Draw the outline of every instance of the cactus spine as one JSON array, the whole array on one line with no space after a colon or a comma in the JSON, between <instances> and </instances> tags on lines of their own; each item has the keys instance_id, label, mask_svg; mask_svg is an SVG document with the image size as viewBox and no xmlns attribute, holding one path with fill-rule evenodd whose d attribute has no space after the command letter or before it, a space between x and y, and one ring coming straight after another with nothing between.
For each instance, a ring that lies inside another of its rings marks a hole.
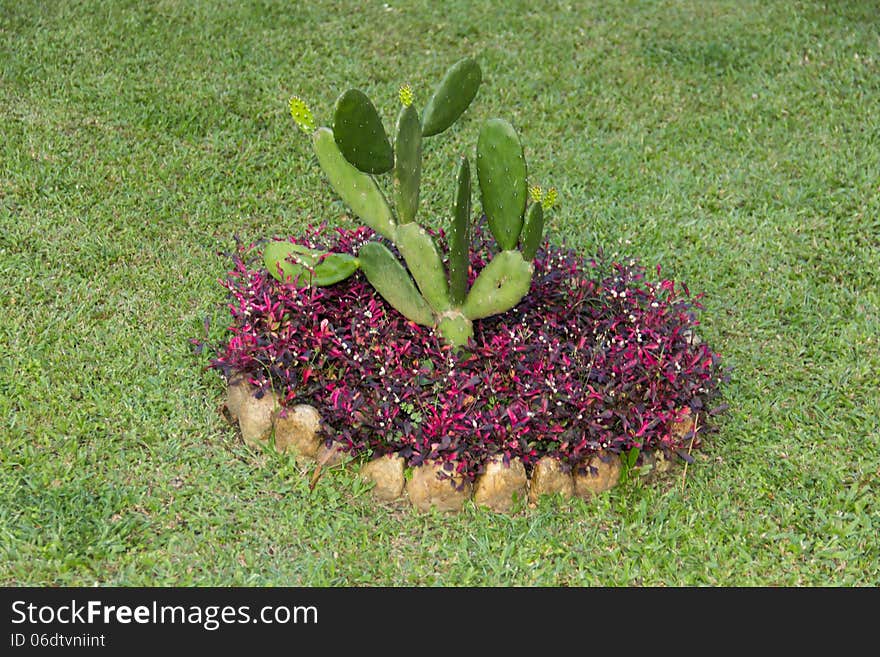
<instances>
[{"instance_id":1,"label":"cactus spine","mask_svg":"<svg viewBox=\"0 0 880 657\"><path fill-rule=\"evenodd\" d=\"M407 267L381 242L364 243L354 261L334 262L334 277L359 266L373 287L406 318L418 324L433 327L444 340L455 346L465 346L473 334L473 321L510 310L528 293L534 268L532 263L543 233L545 207L534 201L525 217L527 193L525 160L522 145L512 124L500 119L491 119L481 128L477 148L477 170L483 209L500 250L468 287L472 182L468 158L462 157L458 166L449 235L448 273L434 239L415 220L418 211L423 139L445 132L464 112L475 97L483 76L476 61L466 57L449 68L428 102L421 118L413 103L413 91L407 84L399 91L403 106L398 116L393 146L389 141L375 107L366 95L357 90L348 90L339 97L334 108L333 129L319 128L313 132L313 143L320 164L337 193L365 223L396 246ZM373 176L388 172L392 174L394 213ZM311 124L309 109L291 101L291 110L300 127ZM329 268L322 280L331 280Z\"/></svg>"}]
</instances>

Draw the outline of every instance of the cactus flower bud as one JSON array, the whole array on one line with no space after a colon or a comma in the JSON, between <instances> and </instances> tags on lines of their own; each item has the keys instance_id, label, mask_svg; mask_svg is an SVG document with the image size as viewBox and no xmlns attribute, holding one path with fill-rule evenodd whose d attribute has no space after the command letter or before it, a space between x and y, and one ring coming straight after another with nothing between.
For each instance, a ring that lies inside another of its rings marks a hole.
<instances>
[{"instance_id":1,"label":"cactus flower bud","mask_svg":"<svg viewBox=\"0 0 880 657\"><path fill-rule=\"evenodd\" d=\"M414 95L411 87L409 84L405 84L400 87L399 92L399 99L403 106L408 107L412 104L414 99Z\"/></svg>"},{"instance_id":2,"label":"cactus flower bud","mask_svg":"<svg viewBox=\"0 0 880 657\"><path fill-rule=\"evenodd\" d=\"M308 134L314 131L315 127L314 118L311 111L304 101L296 96L292 96L289 102L289 106L292 117L300 129L304 132Z\"/></svg>"}]
</instances>

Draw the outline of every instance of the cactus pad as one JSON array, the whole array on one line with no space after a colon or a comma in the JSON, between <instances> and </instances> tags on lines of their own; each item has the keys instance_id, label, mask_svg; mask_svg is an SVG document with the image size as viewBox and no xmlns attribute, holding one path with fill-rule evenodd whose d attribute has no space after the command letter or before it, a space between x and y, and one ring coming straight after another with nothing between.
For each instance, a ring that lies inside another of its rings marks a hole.
<instances>
[{"instance_id":1,"label":"cactus pad","mask_svg":"<svg viewBox=\"0 0 880 657\"><path fill-rule=\"evenodd\" d=\"M358 259L349 254L318 251L286 241L273 241L265 245L263 255L264 263L271 275L282 282L297 280L319 286L328 286L347 278L356 271L359 266Z\"/></svg>"},{"instance_id":2,"label":"cactus pad","mask_svg":"<svg viewBox=\"0 0 880 657\"><path fill-rule=\"evenodd\" d=\"M337 145L345 158L358 169L366 173L375 174L386 173L392 169L394 162L394 156L392 148L376 109L368 97L361 90L351 89L339 96L335 105L333 125L333 131Z\"/></svg>"},{"instance_id":3,"label":"cactus pad","mask_svg":"<svg viewBox=\"0 0 880 657\"><path fill-rule=\"evenodd\" d=\"M464 301L467 289L469 262L470 232L471 198L471 180L469 163L467 157L462 157L459 164L453 215L453 219L449 231L449 289L450 299L453 305L460 306Z\"/></svg>"},{"instance_id":4,"label":"cactus pad","mask_svg":"<svg viewBox=\"0 0 880 657\"><path fill-rule=\"evenodd\" d=\"M541 243L542 239L544 224L544 208L542 203L536 202L531 205L527 214L527 218L522 233L522 240L521 251L523 259L527 261L532 261Z\"/></svg>"},{"instance_id":5,"label":"cactus pad","mask_svg":"<svg viewBox=\"0 0 880 657\"><path fill-rule=\"evenodd\" d=\"M320 164L336 192L355 214L374 230L384 236L392 239L396 229L396 225L391 210L373 179L367 174L360 171L347 161L337 147L332 131L327 128L319 128L313 135L314 148Z\"/></svg>"},{"instance_id":6,"label":"cactus pad","mask_svg":"<svg viewBox=\"0 0 880 657\"><path fill-rule=\"evenodd\" d=\"M477 169L484 212L487 216L490 230L503 251L516 248L522 227L527 194L526 181L526 166L523 149L517 133L510 123L501 119L491 119L486 121L478 137L477 156Z\"/></svg>"},{"instance_id":7,"label":"cactus pad","mask_svg":"<svg viewBox=\"0 0 880 657\"><path fill-rule=\"evenodd\" d=\"M403 224L413 221L417 212L419 201L419 192L421 173L421 127L417 111L414 106L410 105L402 108L398 118L395 145L395 162L393 178L393 184L394 196L399 222Z\"/></svg>"},{"instance_id":8,"label":"cactus pad","mask_svg":"<svg viewBox=\"0 0 880 657\"><path fill-rule=\"evenodd\" d=\"M419 292L406 270L389 249L379 242L368 242L360 248L358 256L362 270L370 283L388 303L409 320L421 325L432 326L434 322L434 315L431 308Z\"/></svg>"},{"instance_id":9,"label":"cactus pad","mask_svg":"<svg viewBox=\"0 0 880 657\"><path fill-rule=\"evenodd\" d=\"M454 123L468 107L476 95L482 79L482 73L478 63L473 58L464 58L449 68L424 109L422 120L422 135L426 137L435 135L444 131Z\"/></svg>"},{"instance_id":10,"label":"cactus pad","mask_svg":"<svg viewBox=\"0 0 880 657\"><path fill-rule=\"evenodd\" d=\"M469 340L473 335L473 323L464 314L459 311L450 311L442 315L437 326L437 331L447 343L460 347L466 346Z\"/></svg>"},{"instance_id":11,"label":"cactus pad","mask_svg":"<svg viewBox=\"0 0 880 657\"><path fill-rule=\"evenodd\" d=\"M505 312L514 307L529 291L534 267L532 263L525 261L519 251L502 251L496 255L477 277L461 310L469 319L474 320Z\"/></svg>"},{"instance_id":12,"label":"cactus pad","mask_svg":"<svg viewBox=\"0 0 880 657\"><path fill-rule=\"evenodd\" d=\"M396 236L395 244L403 257L412 276L415 280L422 295L435 312L440 312L449 308L449 295L446 274L440 253L433 239L424 228L414 223L399 226Z\"/></svg>"}]
</instances>

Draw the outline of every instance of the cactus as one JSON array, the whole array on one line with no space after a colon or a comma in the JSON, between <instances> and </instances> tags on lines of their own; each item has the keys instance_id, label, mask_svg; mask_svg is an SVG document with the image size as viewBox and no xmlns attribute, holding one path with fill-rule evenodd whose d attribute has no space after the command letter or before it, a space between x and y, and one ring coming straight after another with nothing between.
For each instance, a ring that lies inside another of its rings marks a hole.
<instances>
[{"instance_id":1,"label":"cactus","mask_svg":"<svg viewBox=\"0 0 880 657\"><path fill-rule=\"evenodd\" d=\"M393 147L372 102L359 90L348 90L337 99L332 130L325 127L313 131L313 143L320 164L337 193L364 222L396 247L406 266L383 243L374 241L362 245L355 259L336 262L318 272L331 255L317 256L284 246L296 256L277 258L283 247L273 247L274 268L286 275L309 267L317 284L360 267L370 284L407 319L432 328L447 342L460 348L473 336L473 321L510 310L528 293L534 268L532 262L542 239L545 212L556 198L547 203L539 188L525 217L527 200L526 165L522 146L513 125L501 119L490 119L481 128L477 146L477 171L483 208L491 231L500 249L468 288L472 184L469 161L463 155L458 166L449 236L448 272L434 238L415 221L418 210L423 139L446 131L464 112L475 97L483 75L475 60L466 57L449 68L428 102L421 118L413 103L414 95L408 84L400 88L399 96L403 106L398 116ZM391 172L394 210L390 206L374 175ZM291 111L301 128L311 122L311 113L299 102L291 101Z\"/></svg>"},{"instance_id":2,"label":"cactus","mask_svg":"<svg viewBox=\"0 0 880 657\"><path fill-rule=\"evenodd\" d=\"M463 113L475 97L482 80L482 72L477 62L470 58L464 58L449 68L444 77L427 104L423 114L422 125L422 135L426 137L438 134L449 128Z\"/></svg>"},{"instance_id":3,"label":"cactus","mask_svg":"<svg viewBox=\"0 0 880 657\"><path fill-rule=\"evenodd\" d=\"M351 89L341 94L336 103L333 124L333 133L337 146L347 160L364 173L379 174L390 171L394 163L394 154L378 113L369 98L361 90Z\"/></svg>"},{"instance_id":4,"label":"cactus","mask_svg":"<svg viewBox=\"0 0 880 657\"><path fill-rule=\"evenodd\" d=\"M307 134L311 133L315 128L313 115L307 104L298 97L294 96L289 100L289 109L294 120L300 129Z\"/></svg>"},{"instance_id":5,"label":"cactus","mask_svg":"<svg viewBox=\"0 0 880 657\"><path fill-rule=\"evenodd\" d=\"M522 241L521 252L524 260L529 261L533 260L540 245L542 237L544 224L544 206L539 202L531 204L523 229L521 243Z\"/></svg>"},{"instance_id":6,"label":"cactus","mask_svg":"<svg viewBox=\"0 0 880 657\"><path fill-rule=\"evenodd\" d=\"M396 309L406 318L418 324L429 326L433 324L434 314L430 306L417 290L405 268L387 247L377 242L370 242L362 246L359 253L362 268L370 284Z\"/></svg>"},{"instance_id":7,"label":"cactus","mask_svg":"<svg viewBox=\"0 0 880 657\"><path fill-rule=\"evenodd\" d=\"M460 306L464 301L467 289L469 262L471 195L471 187L470 168L467 158L463 156L460 161L457 178L457 184L452 221L449 232L449 283L450 300L453 306Z\"/></svg>"},{"instance_id":8,"label":"cactus","mask_svg":"<svg viewBox=\"0 0 880 657\"><path fill-rule=\"evenodd\" d=\"M468 319L474 320L505 312L515 306L529 290L534 266L526 261L521 253L515 250L505 250L497 254L480 273L467 295L462 311Z\"/></svg>"},{"instance_id":9,"label":"cactus","mask_svg":"<svg viewBox=\"0 0 880 657\"><path fill-rule=\"evenodd\" d=\"M320 164L335 190L352 210L369 226L378 233L392 240L396 229L396 224L391 210L384 196L374 180L367 174L360 171L345 158L338 148L332 131L327 128L318 128L313 135L314 148Z\"/></svg>"},{"instance_id":10,"label":"cactus","mask_svg":"<svg viewBox=\"0 0 880 657\"><path fill-rule=\"evenodd\" d=\"M393 177L395 203L400 224L410 222L414 220L418 208L421 171L421 125L416 108L410 104L403 107L398 118L395 145L395 163Z\"/></svg>"},{"instance_id":11,"label":"cactus","mask_svg":"<svg viewBox=\"0 0 880 657\"><path fill-rule=\"evenodd\" d=\"M448 309L449 305L449 294L446 274L440 253L433 239L424 228L415 223L410 223L399 227L395 243L406 263L422 294L428 302L438 313Z\"/></svg>"},{"instance_id":12,"label":"cactus","mask_svg":"<svg viewBox=\"0 0 880 657\"><path fill-rule=\"evenodd\" d=\"M327 286L343 280L355 272L359 266L359 260L350 254L319 251L286 241L272 241L265 246L263 253L264 263L270 273L281 282L297 280L320 286Z\"/></svg>"},{"instance_id":13,"label":"cactus","mask_svg":"<svg viewBox=\"0 0 880 657\"><path fill-rule=\"evenodd\" d=\"M523 215L526 203L526 166L522 146L515 130L511 124L501 119L490 119L484 125L479 134L477 150L477 170L483 205L483 210L487 217L490 230L501 248L506 250L515 249L523 224Z\"/></svg>"}]
</instances>

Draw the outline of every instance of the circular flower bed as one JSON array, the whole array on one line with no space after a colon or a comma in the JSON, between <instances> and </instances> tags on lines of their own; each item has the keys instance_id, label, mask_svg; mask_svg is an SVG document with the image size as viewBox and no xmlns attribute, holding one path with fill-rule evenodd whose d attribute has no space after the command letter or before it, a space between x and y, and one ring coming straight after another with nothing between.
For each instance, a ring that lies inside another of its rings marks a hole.
<instances>
[{"instance_id":1,"label":"circular flower bed","mask_svg":"<svg viewBox=\"0 0 880 657\"><path fill-rule=\"evenodd\" d=\"M240 245L225 282L232 320L229 340L213 347L210 365L230 380L243 377L261 393L271 390L285 409L308 403L320 413L324 442L351 455L398 455L407 466L440 463L439 473L460 482L473 483L490 463L520 461L529 473L543 457L552 457L574 474L594 466L596 455L634 455L640 452L687 456L711 425L708 420L725 377L719 356L695 336L699 298L671 280L648 281L645 268L634 261L615 262L599 254L589 258L547 243L537 252L530 292L512 311L477 321L468 350L457 350L442 342L429 330L408 321L382 299L359 273L327 288L277 280L261 265L259 244ZM353 230L312 228L291 243L355 255L363 243L378 238L366 227ZM475 228L471 281L491 258L493 245L479 223ZM442 251L447 251L443 233L435 236Z\"/></svg>"}]
</instances>

